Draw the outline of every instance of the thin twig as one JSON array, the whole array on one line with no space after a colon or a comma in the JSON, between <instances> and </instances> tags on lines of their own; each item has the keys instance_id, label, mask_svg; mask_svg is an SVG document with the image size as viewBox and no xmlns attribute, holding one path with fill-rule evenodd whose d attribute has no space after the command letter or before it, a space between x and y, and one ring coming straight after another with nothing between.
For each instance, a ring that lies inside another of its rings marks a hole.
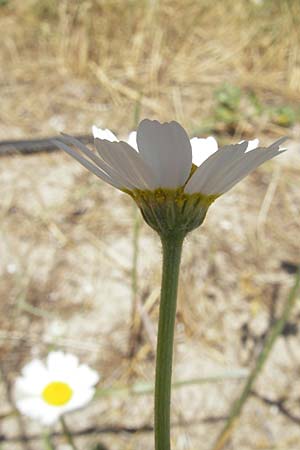
<instances>
[{"instance_id":1,"label":"thin twig","mask_svg":"<svg viewBox=\"0 0 300 450\"><path fill-rule=\"evenodd\" d=\"M281 172L281 167L277 164L273 173L272 178L270 182L264 198L258 215L257 222L257 234L259 238L263 240L265 236L265 231L264 227L274 197L277 189L280 178Z\"/></svg>"},{"instance_id":2,"label":"thin twig","mask_svg":"<svg viewBox=\"0 0 300 450\"><path fill-rule=\"evenodd\" d=\"M101 427L92 426L80 430L76 430L72 431L72 437L77 436L76 437L89 435L94 434L122 434L126 433L131 434L144 433L153 432L153 425L146 424L140 427L133 427L121 426L109 425ZM208 424L212 424L220 422L226 420L226 416L209 416L207 417L193 420L188 422L185 426L196 426L201 423ZM4 434L0 434L0 442L19 442L24 439L24 435L14 436L7 436ZM41 434L35 434L25 437L29 441L36 441L42 439L43 435ZM49 436L52 438L61 437L65 435L61 430L50 434ZM172 427L176 427L181 428L182 424L178 422L172 423Z\"/></svg>"},{"instance_id":3,"label":"thin twig","mask_svg":"<svg viewBox=\"0 0 300 450\"><path fill-rule=\"evenodd\" d=\"M247 369L236 369L234 370L221 372L210 375L192 379L182 380L172 383L172 389L181 388L181 387L190 386L209 383L215 383L224 381L228 380L232 380L245 379L249 373ZM119 394L120 395L143 395L152 394L154 391L154 385L151 383L137 383L130 386L115 386L107 388L98 388L96 391L96 396L100 397Z\"/></svg>"},{"instance_id":4,"label":"thin twig","mask_svg":"<svg viewBox=\"0 0 300 450\"><path fill-rule=\"evenodd\" d=\"M297 424L298 425L300 425L300 417L294 415L289 411L285 405L285 399L281 399L273 400L266 397L256 392L252 391L250 394L264 403L271 406L275 406L281 413L291 421Z\"/></svg>"}]
</instances>

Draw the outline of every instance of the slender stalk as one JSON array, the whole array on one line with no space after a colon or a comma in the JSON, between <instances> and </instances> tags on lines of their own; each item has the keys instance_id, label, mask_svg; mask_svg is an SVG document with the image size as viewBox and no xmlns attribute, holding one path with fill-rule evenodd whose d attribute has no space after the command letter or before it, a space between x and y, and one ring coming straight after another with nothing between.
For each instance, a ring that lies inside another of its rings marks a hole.
<instances>
[{"instance_id":1,"label":"slender stalk","mask_svg":"<svg viewBox=\"0 0 300 450\"><path fill-rule=\"evenodd\" d=\"M67 442L73 450L78 450L74 440L72 434L67 425L63 416L60 417L60 422L62 427L63 433L65 437Z\"/></svg>"},{"instance_id":2,"label":"slender stalk","mask_svg":"<svg viewBox=\"0 0 300 450\"><path fill-rule=\"evenodd\" d=\"M138 263L139 247L139 243L141 224L141 219L140 212L134 203L133 208L133 223L134 221L133 230L132 242L133 250L133 254L131 274L131 281L132 303L131 323L129 341L129 358L131 358L135 355L136 349L137 340L140 327L140 315L138 309ZM142 92L139 97L135 103L133 118L133 129L136 130L140 120L141 108Z\"/></svg>"},{"instance_id":3,"label":"slender stalk","mask_svg":"<svg viewBox=\"0 0 300 450\"><path fill-rule=\"evenodd\" d=\"M234 369L220 372L198 378L192 378L188 380L181 380L172 382L172 389L176 389L187 386L193 386L201 384L210 383L219 383L223 381L232 380L244 380L249 373L247 369ZM100 388L96 389L96 397L106 397L110 395L142 395L153 394L154 390L154 385L150 383L146 383L140 382L141 383L136 383L129 386L115 386Z\"/></svg>"},{"instance_id":4,"label":"slender stalk","mask_svg":"<svg viewBox=\"0 0 300 450\"><path fill-rule=\"evenodd\" d=\"M139 241L141 225L141 221L140 212L136 206L135 204L133 213L134 219L133 236L132 240L133 250L132 269L131 276L132 292L133 300L136 301L137 292L138 288L138 265L139 245Z\"/></svg>"},{"instance_id":5,"label":"slender stalk","mask_svg":"<svg viewBox=\"0 0 300 450\"><path fill-rule=\"evenodd\" d=\"M267 338L261 351L258 356L256 363L253 369L250 373L240 397L234 402L228 418L225 423L223 428L211 450L222 450L228 441L235 425L240 415L245 404L251 393L252 388L258 376L262 370L278 337L280 336L295 304L298 297L300 284L300 267L296 276L294 285L291 290L285 303L281 317L276 321Z\"/></svg>"},{"instance_id":6,"label":"slender stalk","mask_svg":"<svg viewBox=\"0 0 300 450\"><path fill-rule=\"evenodd\" d=\"M176 310L178 282L179 272L184 235L175 233L170 235L161 237L163 252L163 262L160 306L157 345L156 366L155 393L155 450L170 450L170 411L171 389L173 349L174 330Z\"/></svg>"},{"instance_id":7,"label":"slender stalk","mask_svg":"<svg viewBox=\"0 0 300 450\"><path fill-rule=\"evenodd\" d=\"M44 446L45 450L55 450L55 448L52 441L50 432L48 430L44 433L43 438Z\"/></svg>"},{"instance_id":8,"label":"slender stalk","mask_svg":"<svg viewBox=\"0 0 300 450\"><path fill-rule=\"evenodd\" d=\"M175 381L172 385L172 389L177 389L182 387L189 386L198 385L208 383L219 383L223 381L230 380L236 380L243 379L247 378L248 373L248 369L234 369L236 370L225 371L202 377L191 379ZM149 383L139 382L129 386L115 386L104 388L100 388L96 389L96 398L116 395L124 396L137 395L145 395L154 393L154 385Z\"/></svg>"},{"instance_id":9,"label":"slender stalk","mask_svg":"<svg viewBox=\"0 0 300 450\"><path fill-rule=\"evenodd\" d=\"M139 243L141 224L140 211L136 207L134 204L133 218L134 224L133 229L132 244L133 250L133 254L131 274L131 289L132 297L131 330L129 340L129 357L132 358L135 354L138 335L140 331L140 316L138 308L138 263L139 247Z\"/></svg>"}]
</instances>

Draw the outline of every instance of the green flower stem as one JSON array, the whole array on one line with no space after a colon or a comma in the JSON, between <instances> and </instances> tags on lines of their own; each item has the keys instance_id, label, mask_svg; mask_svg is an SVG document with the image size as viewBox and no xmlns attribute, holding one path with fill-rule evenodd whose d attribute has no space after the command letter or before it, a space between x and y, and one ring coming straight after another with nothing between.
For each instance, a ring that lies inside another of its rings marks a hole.
<instances>
[{"instance_id":1,"label":"green flower stem","mask_svg":"<svg viewBox=\"0 0 300 450\"><path fill-rule=\"evenodd\" d=\"M277 320L266 339L265 343L258 357L255 365L253 369L250 373L243 390L240 396L233 405L228 418L215 443L212 448L212 450L222 450L228 441L245 404L251 393L251 391L256 380L263 368L277 339L282 332L298 297L300 284L300 267L296 276L294 285L291 290L285 303L281 317Z\"/></svg>"},{"instance_id":2,"label":"green flower stem","mask_svg":"<svg viewBox=\"0 0 300 450\"><path fill-rule=\"evenodd\" d=\"M175 232L161 237L163 252L163 262L160 306L157 345L156 366L155 393L155 450L170 450L170 411L171 389L172 366L173 350L174 328L175 323L177 295L179 272L184 234Z\"/></svg>"},{"instance_id":3,"label":"green flower stem","mask_svg":"<svg viewBox=\"0 0 300 450\"><path fill-rule=\"evenodd\" d=\"M50 432L48 430L43 434L43 438L44 446L45 450L55 450L55 449L54 445L52 441Z\"/></svg>"},{"instance_id":4,"label":"green flower stem","mask_svg":"<svg viewBox=\"0 0 300 450\"><path fill-rule=\"evenodd\" d=\"M71 431L69 429L63 416L60 417L60 422L62 427L63 433L65 437L67 442L73 450L78 450L76 445L75 444Z\"/></svg>"}]
</instances>

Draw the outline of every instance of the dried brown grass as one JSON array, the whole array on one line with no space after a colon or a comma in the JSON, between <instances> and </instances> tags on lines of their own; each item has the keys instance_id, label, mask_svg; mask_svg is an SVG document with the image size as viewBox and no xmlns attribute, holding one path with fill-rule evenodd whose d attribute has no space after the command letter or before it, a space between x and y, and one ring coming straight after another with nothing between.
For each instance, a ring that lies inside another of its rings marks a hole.
<instances>
[{"instance_id":1,"label":"dried brown grass","mask_svg":"<svg viewBox=\"0 0 300 450\"><path fill-rule=\"evenodd\" d=\"M96 119L125 133L134 125L134 104L141 102L141 114L167 120L171 115L194 131L200 130L214 106L213 90L226 81L249 91L253 91L263 98L267 104L290 101L296 103L299 99L299 24L300 10L299 1L265 1L260 7L249 0L231 1L159 1L87 1L29 0L22 2L11 0L1 11L2 46L0 57L2 69L2 93L5 107L1 109L1 122L13 126L17 118L20 127L41 135L48 130L40 127L41 120L54 128L67 128L73 132L87 130L87 124ZM238 133L253 134L253 126L241 117ZM260 120L254 127L268 128L266 121ZM78 119L75 124L73 115L67 111L77 111ZM33 82L35 86L35 95L28 95ZM65 123L59 124L61 114Z\"/></svg>"}]
</instances>

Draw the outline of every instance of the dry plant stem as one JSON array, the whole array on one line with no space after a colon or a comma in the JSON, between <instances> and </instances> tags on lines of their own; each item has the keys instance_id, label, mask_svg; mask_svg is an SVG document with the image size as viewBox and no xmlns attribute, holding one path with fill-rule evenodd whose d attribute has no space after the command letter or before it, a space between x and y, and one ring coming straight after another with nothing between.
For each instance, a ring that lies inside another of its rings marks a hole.
<instances>
[{"instance_id":1,"label":"dry plant stem","mask_svg":"<svg viewBox=\"0 0 300 450\"><path fill-rule=\"evenodd\" d=\"M138 297L138 263L139 247L139 243L141 224L141 218L139 209L133 203L133 224L134 222L132 239L133 253L131 275L132 306L131 323L130 333L129 340L129 357L131 358L135 355L137 343L138 335L139 335L141 322L138 305L139 300ZM140 115L141 103L139 98L135 103L133 125L133 129L136 129L140 120Z\"/></svg>"},{"instance_id":2,"label":"dry plant stem","mask_svg":"<svg viewBox=\"0 0 300 450\"><path fill-rule=\"evenodd\" d=\"M134 204L133 219L134 223L133 232L132 242L133 250L133 254L131 274L132 307L131 331L129 339L129 357L132 358L136 351L137 340L140 328L140 315L138 309L138 264L139 244L139 240L141 224L140 213Z\"/></svg>"},{"instance_id":3,"label":"dry plant stem","mask_svg":"<svg viewBox=\"0 0 300 450\"><path fill-rule=\"evenodd\" d=\"M78 450L77 446L75 444L72 434L67 425L63 416L60 417L60 422L62 427L63 433L65 437L67 442L73 450Z\"/></svg>"},{"instance_id":4,"label":"dry plant stem","mask_svg":"<svg viewBox=\"0 0 300 450\"><path fill-rule=\"evenodd\" d=\"M213 450L221 450L224 448L228 441L245 404L251 393L254 384L258 376L262 370L272 350L277 338L280 336L285 325L296 302L299 293L300 281L300 267L296 276L294 285L291 290L285 303L282 315L276 322L266 339L265 343L257 359L256 363L247 380L243 390L240 396L233 405L228 418L212 449Z\"/></svg>"},{"instance_id":5,"label":"dry plant stem","mask_svg":"<svg viewBox=\"0 0 300 450\"><path fill-rule=\"evenodd\" d=\"M187 386L190 386L208 383L218 383L223 381L230 380L245 379L249 373L245 370L237 370L239 369L230 371L218 374L214 374L209 376L198 378L178 381L173 383L171 387L174 389L176 389ZM102 388L96 389L96 397L103 397L113 395L129 396L130 395L145 395L154 393L154 387L152 384L144 383L137 383L130 386L116 386L106 388Z\"/></svg>"},{"instance_id":6,"label":"dry plant stem","mask_svg":"<svg viewBox=\"0 0 300 450\"><path fill-rule=\"evenodd\" d=\"M170 450L170 411L171 389L172 365L173 351L174 329L175 322L178 284L179 272L184 235L180 232L161 236L163 252L163 263L161 293L157 344L156 367L155 392L155 450Z\"/></svg>"}]
</instances>

